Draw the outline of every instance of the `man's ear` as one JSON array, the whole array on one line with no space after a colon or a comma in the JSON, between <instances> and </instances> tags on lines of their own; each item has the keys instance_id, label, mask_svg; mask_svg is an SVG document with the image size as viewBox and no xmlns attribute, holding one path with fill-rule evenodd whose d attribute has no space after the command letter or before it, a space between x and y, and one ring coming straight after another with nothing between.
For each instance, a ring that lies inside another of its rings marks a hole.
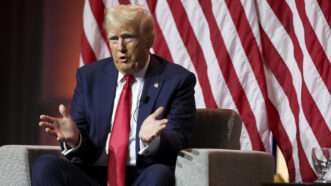
<instances>
[{"instance_id":1,"label":"man's ear","mask_svg":"<svg viewBox=\"0 0 331 186\"><path fill-rule=\"evenodd\" d=\"M144 44L145 46L148 50L151 48L152 48L154 40L154 36L149 36L151 37L146 37Z\"/></svg>"}]
</instances>

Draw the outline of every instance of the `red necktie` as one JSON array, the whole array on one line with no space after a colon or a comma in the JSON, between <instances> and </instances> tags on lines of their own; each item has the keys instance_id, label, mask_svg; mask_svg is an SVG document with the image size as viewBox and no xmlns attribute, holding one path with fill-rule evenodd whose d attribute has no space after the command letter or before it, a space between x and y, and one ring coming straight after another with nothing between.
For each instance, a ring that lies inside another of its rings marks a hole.
<instances>
[{"instance_id":1,"label":"red necktie","mask_svg":"<svg viewBox=\"0 0 331 186\"><path fill-rule=\"evenodd\" d=\"M134 79L132 75L124 75L125 84L122 90L117 107L114 120L108 147L108 186L125 186L125 179L126 165L128 154L128 148L130 127L131 109L131 85Z\"/></svg>"}]
</instances>

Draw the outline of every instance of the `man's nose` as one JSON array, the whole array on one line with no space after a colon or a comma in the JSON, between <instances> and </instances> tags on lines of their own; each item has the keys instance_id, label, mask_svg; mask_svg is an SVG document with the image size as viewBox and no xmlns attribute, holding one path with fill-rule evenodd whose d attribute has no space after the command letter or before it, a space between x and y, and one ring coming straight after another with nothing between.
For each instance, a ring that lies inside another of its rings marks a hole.
<instances>
[{"instance_id":1,"label":"man's nose","mask_svg":"<svg viewBox=\"0 0 331 186\"><path fill-rule=\"evenodd\" d=\"M126 44L123 38L119 38L119 45L118 46L120 51L124 53L126 52Z\"/></svg>"}]
</instances>

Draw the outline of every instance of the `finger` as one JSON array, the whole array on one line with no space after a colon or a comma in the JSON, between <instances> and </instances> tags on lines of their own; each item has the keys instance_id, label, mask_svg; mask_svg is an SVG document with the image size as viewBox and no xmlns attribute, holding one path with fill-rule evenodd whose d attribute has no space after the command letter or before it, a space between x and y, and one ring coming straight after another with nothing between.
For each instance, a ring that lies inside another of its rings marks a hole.
<instances>
[{"instance_id":1,"label":"finger","mask_svg":"<svg viewBox=\"0 0 331 186\"><path fill-rule=\"evenodd\" d=\"M152 131L150 131L150 133L148 135L153 137L154 136L158 135L160 132L166 128L166 124L162 124L158 126L155 126Z\"/></svg>"},{"instance_id":2,"label":"finger","mask_svg":"<svg viewBox=\"0 0 331 186\"><path fill-rule=\"evenodd\" d=\"M63 117L68 117L69 115L69 114L66 108L63 104L60 104L59 107L59 111Z\"/></svg>"},{"instance_id":3,"label":"finger","mask_svg":"<svg viewBox=\"0 0 331 186\"><path fill-rule=\"evenodd\" d=\"M51 122L55 122L58 118L47 115L40 115L40 119L46 121Z\"/></svg>"},{"instance_id":4,"label":"finger","mask_svg":"<svg viewBox=\"0 0 331 186\"><path fill-rule=\"evenodd\" d=\"M164 109L164 107L160 106L162 107L158 107L151 115L154 117L152 118L157 118L163 113Z\"/></svg>"},{"instance_id":5,"label":"finger","mask_svg":"<svg viewBox=\"0 0 331 186\"><path fill-rule=\"evenodd\" d=\"M158 128L157 133L161 132L162 130L166 128L167 125L165 124L161 124Z\"/></svg>"},{"instance_id":6,"label":"finger","mask_svg":"<svg viewBox=\"0 0 331 186\"><path fill-rule=\"evenodd\" d=\"M43 121L42 121L38 123L39 126L44 128L48 128L55 129L55 127L58 127L52 123Z\"/></svg>"},{"instance_id":7,"label":"finger","mask_svg":"<svg viewBox=\"0 0 331 186\"><path fill-rule=\"evenodd\" d=\"M163 119L158 121L162 124L167 124L168 123L168 119Z\"/></svg>"},{"instance_id":8,"label":"finger","mask_svg":"<svg viewBox=\"0 0 331 186\"><path fill-rule=\"evenodd\" d=\"M155 125L161 126L161 125L165 124L165 126L168 122L168 120L167 119L164 119L160 120L156 120Z\"/></svg>"},{"instance_id":9,"label":"finger","mask_svg":"<svg viewBox=\"0 0 331 186\"><path fill-rule=\"evenodd\" d=\"M162 131L166 128L166 125L161 125L163 126L160 126L156 132L157 133L153 136L159 136Z\"/></svg>"}]
</instances>

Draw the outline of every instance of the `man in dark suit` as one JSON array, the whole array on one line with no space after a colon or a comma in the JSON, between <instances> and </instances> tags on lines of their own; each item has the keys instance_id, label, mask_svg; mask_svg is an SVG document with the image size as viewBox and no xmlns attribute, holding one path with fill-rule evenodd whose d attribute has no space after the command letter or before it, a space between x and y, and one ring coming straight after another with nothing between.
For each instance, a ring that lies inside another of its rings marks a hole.
<instances>
[{"instance_id":1,"label":"man in dark suit","mask_svg":"<svg viewBox=\"0 0 331 186\"><path fill-rule=\"evenodd\" d=\"M108 58L80 68L77 73L77 83L72 102L70 115L63 105L58 106L62 117L42 116L39 125L44 128L47 133L54 135L61 144L66 160L53 156L42 156L34 163L32 173L32 185L132 185L174 185L174 170L177 153L189 143L195 112L194 92L195 78L192 73L155 55L150 54L149 50L154 41L153 20L147 10L140 6L130 5L120 5L106 11L105 26L108 35L112 58Z\"/></svg>"}]
</instances>

